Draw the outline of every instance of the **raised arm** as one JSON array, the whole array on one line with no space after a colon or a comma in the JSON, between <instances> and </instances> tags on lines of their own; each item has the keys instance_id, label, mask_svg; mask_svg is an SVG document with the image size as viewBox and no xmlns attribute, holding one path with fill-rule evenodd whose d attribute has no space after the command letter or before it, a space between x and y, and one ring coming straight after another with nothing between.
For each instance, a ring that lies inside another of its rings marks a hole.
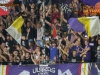
<instances>
[{"instance_id":1,"label":"raised arm","mask_svg":"<svg viewBox=\"0 0 100 75\"><path fill-rule=\"evenodd\" d=\"M36 61L34 59L32 54L31 53L31 58L32 62L36 65Z\"/></svg>"},{"instance_id":2,"label":"raised arm","mask_svg":"<svg viewBox=\"0 0 100 75\"><path fill-rule=\"evenodd\" d=\"M30 51L23 46L22 45L22 49L27 52L31 53L31 51Z\"/></svg>"},{"instance_id":3,"label":"raised arm","mask_svg":"<svg viewBox=\"0 0 100 75\"><path fill-rule=\"evenodd\" d=\"M60 46L59 45L58 49L68 56L70 55L67 53L63 50L62 50Z\"/></svg>"},{"instance_id":4,"label":"raised arm","mask_svg":"<svg viewBox=\"0 0 100 75\"><path fill-rule=\"evenodd\" d=\"M1 32L0 35L5 42L5 38Z\"/></svg>"},{"instance_id":5,"label":"raised arm","mask_svg":"<svg viewBox=\"0 0 100 75\"><path fill-rule=\"evenodd\" d=\"M50 27L51 25L51 23L46 20L45 21Z\"/></svg>"},{"instance_id":6,"label":"raised arm","mask_svg":"<svg viewBox=\"0 0 100 75\"><path fill-rule=\"evenodd\" d=\"M51 10L51 5L50 5L48 10L46 14L46 18Z\"/></svg>"},{"instance_id":7,"label":"raised arm","mask_svg":"<svg viewBox=\"0 0 100 75\"><path fill-rule=\"evenodd\" d=\"M7 59L2 55L0 55L0 57L6 61L7 63Z\"/></svg>"}]
</instances>

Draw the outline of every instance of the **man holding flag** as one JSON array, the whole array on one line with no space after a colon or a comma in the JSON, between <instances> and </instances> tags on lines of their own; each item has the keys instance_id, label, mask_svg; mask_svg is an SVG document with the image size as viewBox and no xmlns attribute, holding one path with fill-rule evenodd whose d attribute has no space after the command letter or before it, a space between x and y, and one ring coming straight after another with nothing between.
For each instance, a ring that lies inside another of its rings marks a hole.
<instances>
[{"instance_id":1,"label":"man holding flag","mask_svg":"<svg viewBox=\"0 0 100 75\"><path fill-rule=\"evenodd\" d=\"M24 22L24 20L21 15L20 17L16 19L10 27L5 30L8 32L20 45L21 43L21 39L22 34L21 30L22 32L21 28Z\"/></svg>"}]
</instances>

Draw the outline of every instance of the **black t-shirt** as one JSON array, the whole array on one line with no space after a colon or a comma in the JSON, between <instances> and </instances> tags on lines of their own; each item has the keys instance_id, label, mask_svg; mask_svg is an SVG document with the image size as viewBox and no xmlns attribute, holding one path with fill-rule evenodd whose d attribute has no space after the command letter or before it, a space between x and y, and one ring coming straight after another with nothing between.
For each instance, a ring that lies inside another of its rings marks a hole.
<instances>
[{"instance_id":1,"label":"black t-shirt","mask_svg":"<svg viewBox=\"0 0 100 75\"><path fill-rule=\"evenodd\" d=\"M5 44L6 42L6 47L10 47L9 53L10 52L12 55L13 51L13 47L14 41L6 40Z\"/></svg>"},{"instance_id":2,"label":"black t-shirt","mask_svg":"<svg viewBox=\"0 0 100 75\"><path fill-rule=\"evenodd\" d=\"M45 51L46 55L50 56L50 49L46 48L45 47Z\"/></svg>"},{"instance_id":3,"label":"black t-shirt","mask_svg":"<svg viewBox=\"0 0 100 75\"><path fill-rule=\"evenodd\" d=\"M51 27L46 23L45 24L45 28L46 30L50 30ZM49 23L50 21L50 17L46 17L46 19Z\"/></svg>"},{"instance_id":4,"label":"black t-shirt","mask_svg":"<svg viewBox=\"0 0 100 75\"><path fill-rule=\"evenodd\" d=\"M67 57L66 59L61 58L63 57L61 55L60 62L60 63L64 63L62 64L68 63Z\"/></svg>"},{"instance_id":5,"label":"black t-shirt","mask_svg":"<svg viewBox=\"0 0 100 75\"><path fill-rule=\"evenodd\" d=\"M70 55L69 58L69 62L81 62L82 60L82 58L78 56L74 57L72 56L74 55Z\"/></svg>"},{"instance_id":6,"label":"black t-shirt","mask_svg":"<svg viewBox=\"0 0 100 75\"><path fill-rule=\"evenodd\" d=\"M28 41L29 40L21 40L21 45L28 49L29 48Z\"/></svg>"},{"instance_id":7,"label":"black t-shirt","mask_svg":"<svg viewBox=\"0 0 100 75\"><path fill-rule=\"evenodd\" d=\"M28 39L29 37L29 39L33 39L37 37L37 30L34 28L30 28L30 31ZM26 29L26 31L27 31L27 30Z\"/></svg>"},{"instance_id":8,"label":"black t-shirt","mask_svg":"<svg viewBox=\"0 0 100 75\"><path fill-rule=\"evenodd\" d=\"M1 36L0 39L0 44L2 44L3 40Z\"/></svg>"},{"instance_id":9,"label":"black t-shirt","mask_svg":"<svg viewBox=\"0 0 100 75\"><path fill-rule=\"evenodd\" d=\"M27 59L25 58L23 62L23 64L34 64L31 59L32 58Z\"/></svg>"}]
</instances>

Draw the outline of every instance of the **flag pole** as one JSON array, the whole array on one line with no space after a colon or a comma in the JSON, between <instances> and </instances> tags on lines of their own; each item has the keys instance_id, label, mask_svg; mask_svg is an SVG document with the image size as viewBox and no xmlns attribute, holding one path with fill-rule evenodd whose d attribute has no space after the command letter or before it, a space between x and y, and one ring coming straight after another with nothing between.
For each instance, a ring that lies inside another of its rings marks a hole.
<instances>
[{"instance_id":1,"label":"flag pole","mask_svg":"<svg viewBox=\"0 0 100 75\"><path fill-rule=\"evenodd\" d=\"M45 47L46 43L45 38L45 0L43 0L43 23L44 33L43 37L44 35L44 40L43 38L44 42L44 64L46 64L46 54Z\"/></svg>"}]
</instances>

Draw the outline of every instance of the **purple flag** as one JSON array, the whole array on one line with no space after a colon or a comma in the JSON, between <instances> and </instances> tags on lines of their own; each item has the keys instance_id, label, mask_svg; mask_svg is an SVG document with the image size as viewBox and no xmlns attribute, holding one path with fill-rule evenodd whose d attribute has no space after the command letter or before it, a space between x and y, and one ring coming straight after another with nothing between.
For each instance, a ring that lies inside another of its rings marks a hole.
<instances>
[{"instance_id":1,"label":"purple flag","mask_svg":"<svg viewBox=\"0 0 100 75\"><path fill-rule=\"evenodd\" d=\"M91 69L91 75L100 75L100 62L99 64L93 63L92 62Z\"/></svg>"},{"instance_id":2,"label":"purple flag","mask_svg":"<svg viewBox=\"0 0 100 75\"><path fill-rule=\"evenodd\" d=\"M70 18L68 22L69 22L70 26L74 31L79 32L84 32L85 31L84 26L81 22L79 22L77 18Z\"/></svg>"},{"instance_id":3,"label":"purple flag","mask_svg":"<svg viewBox=\"0 0 100 75\"><path fill-rule=\"evenodd\" d=\"M75 64L72 63L70 64L65 64L59 65L58 74L59 75L79 75L79 70L80 64L78 63L73 63Z\"/></svg>"},{"instance_id":4,"label":"purple flag","mask_svg":"<svg viewBox=\"0 0 100 75\"><path fill-rule=\"evenodd\" d=\"M100 0L81 0L83 3L91 6L95 6L96 3L100 2Z\"/></svg>"},{"instance_id":5,"label":"purple flag","mask_svg":"<svg viewBox=\"0 0 100 75\"><path fill-rule=\"evenodd\" d=\"M10 66L9 69L8 75L33 75L31 71L32 67L34 69L37 67L39 67L34 65L35 66L18 66L14 65L16 66ZM34 75L38 75L36 72Z\"/></svg>"}]
</instances>

